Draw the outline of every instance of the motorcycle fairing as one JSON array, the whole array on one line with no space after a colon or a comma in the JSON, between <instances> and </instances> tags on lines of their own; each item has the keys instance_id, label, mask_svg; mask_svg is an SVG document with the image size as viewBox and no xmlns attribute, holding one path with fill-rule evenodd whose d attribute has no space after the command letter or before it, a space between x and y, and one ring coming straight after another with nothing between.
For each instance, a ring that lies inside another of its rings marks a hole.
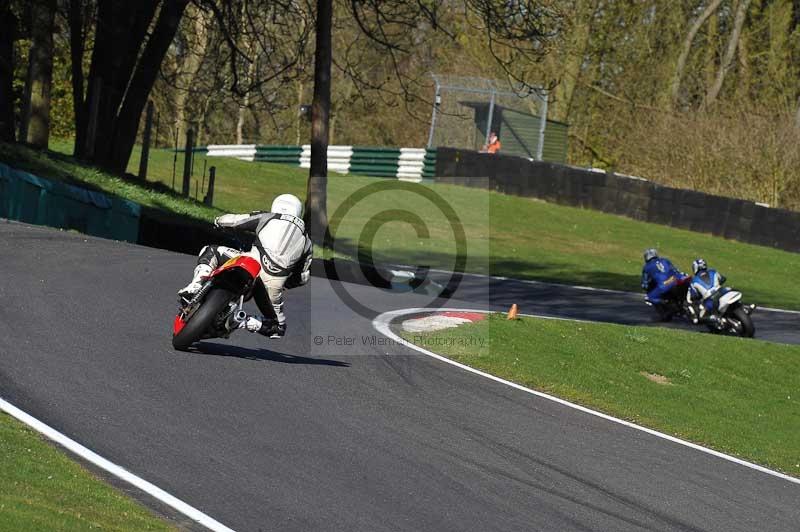
<instances>
[{"instance_id":1,"label":"motorcycle fairing","mask_svg":"<svg viewBox=\"0 0 800 532\"><path fill-rule=\"evenodd\" d=\"M256 279L261 271L261 267L258 261L246 255L241 255L230 259L213 271L208 277L212 282L225 286L230 286L235 289L240 288L244 282L251 287L252 281ZM179 312L175 317L173 323L173 335L177 335L185 326L187 320L184 319L185 312ZM250 297L247 293L246 300Z\"/></svg>"},{"instance_id":2,"label":"motorcycle fairing","mask_svg":"<svg viewBox=\"0 0 800 532\"><path fill-rule=\"evenodd\" d=\"M719 297L718 303L719 313L724 314L728 307L733 304L741 300L742 296L741 292L734 290L730 290Z\"/></svg>"},{"instance_id":3,"label":"motorcycle fairing","mask_svg":"<svg viewBox=\"0 0 800 532\"><path fill-rule=\"evenodd\" d=\"M235 268L241 268L248 272L254 280L260 274L261 267L258 261L246 255L239 255L241 256L233 257L220 266L210 274L210 277L214 277L223 272Z\"/></svg>"}]
</instances>

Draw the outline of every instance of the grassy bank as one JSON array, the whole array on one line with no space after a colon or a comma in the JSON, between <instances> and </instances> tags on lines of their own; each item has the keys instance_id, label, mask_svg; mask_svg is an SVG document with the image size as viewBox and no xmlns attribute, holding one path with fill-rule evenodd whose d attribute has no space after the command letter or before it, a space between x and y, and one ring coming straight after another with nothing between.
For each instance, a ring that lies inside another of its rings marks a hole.
<instances>
[{"instance_id":1,"label":"grassy bank","mask_svg":"<svg viewBox=\"0 0 800 532\"><path fill-rule=\"evenodd\" d=\"M451 206L465 232L467 248L467 271L489 274L632 291L638 290L643 248L655 246L686 270L697 256L704 256L711 265L726 273L732 286L743 290L748 300L765 305L800 310L800 286L785 282L800 269L800 255L653 224L639 222L603 213L450 185L416 185L417 189L431 191ZM391 218L390 210L408 211L418 215L430 233L428 238L420 238L407 221L389 223L378 229L370 246L377 261L428 265L445 269L452 268L457 251L450 222L437 206L415 192L390 190L362 199L341 222L338 248L342 255L355 256L367 243L358 241L362 231L371 221ZM207 166L216 165L218 169L217 204L223 210L238 212L264 208L274 195L287 191L305 198L307 170L283 165L263 164L228 159L197 157L194 172L200 175L204 158ZM329 182L329 216L363 187L395 182L332 173ZM151 175L167 184L171 182L173 153L157 150L151 157ZM130 170L138 167L138 157L135 153Z\"/></svg>"},{"instance_id":2,"label":"grassy bank","mask_svg":"<svg viewBox=\"0 0 800 532\"><path fill-rule=\"evenodd\" d=\"M153 183L141 184L120 178L83 164L60 152L40 152L20 146L0 143L0 162L36 175L103 192L139 203L143 205L153 207L199 219L212 220L220 211L205 206L198 202L188 201L164 187ZM67 150L68 144L56 141L53 148Z\"/></svg>"},{"instance_id":3,"label":"grassy bank","mask_svg":"<svg viewBox=\"0 0 800 532\"><path fill-rule=\"evenodd\" d=\"M56 448L42 440L40 436L4 413L0 414L0 530L16 531L41 530L81 530L96 529L124 531L159 530L175 530L172 526L126 496L96 478Z\"/></svg>"},{"instance_id":4,"label":"grassy bank","mask_svg":"<svg viewBox=\"0 0 800 532\"><path fill-rule=\"evenodd\" d=\"M370 196L357 203L343 220L337 234L337 251L344 256L355 256L368 247L378 261L423 265L452 269L457 250L450 221L430 199L421 197L420 192L432 195L451 207L466 235L467 271L631 291L638 291L642 249L655 246L686 270L696 256L702 256L728 276L731 285L743 291L748 301L775 307L800 309L800 284L787 282L800 268L800 255L581 209L553 205L539 201L451 185L415 185L409 190L386 190ZM242 212L267 208L274 195L287 191L305 197L307 171L295 167L198 156L194 162L195 178L202 182L203 165L218 167L214 210L170 192L174 161L177 186L182 176L183 159L166 150L151 150L148 188L78 165L63 154L71 151L71 142L54 142L53 147L58 153L47 156L16 147L0 146L0 161L12 156L20 165L46 177L55 173L143 203L207 220L222 212ZM330 217L355 194L369 185L394 186L398 181L332 174L329 180L329 213ZM428 232L418 236L411 217L401 217L401 221L382 223L405 212L415 213ZM139 161L138 148L132 157L129 172L137 172Z\"/></svg>"},{"instance_id":5,"label":"grassy bank","mask_svg":"<svg viewBox=\"0 0 800 532\"><path fill-rule=\"evenodd\" d=\"M405 334L407 339L457 361L511 381L731 454L780 470L800 477L800 441L797 437L797 428L800 424L800 347L664 329L529 318L509 322L503 315L494 314L486 320L443 331L424 334ZM484 347L477 346L475 339L484 339Z\"/></svg>"}]
</instances>

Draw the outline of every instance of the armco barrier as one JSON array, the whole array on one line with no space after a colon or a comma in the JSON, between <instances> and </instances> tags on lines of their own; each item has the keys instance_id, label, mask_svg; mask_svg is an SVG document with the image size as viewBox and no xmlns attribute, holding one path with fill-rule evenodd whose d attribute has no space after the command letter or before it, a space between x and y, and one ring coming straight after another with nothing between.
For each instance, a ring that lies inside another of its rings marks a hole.
<instances>
[{"instance_id":1,"label":"armco barrier","mask_svg":"<svg viewBox=\"0 0 800 532\"><path fill-rule=\"evenodd\" d=\"M329 146L327 152L328 170L339 173L392 178L414 181L419 181L424 178L434 178L436 162L436 149L367 147L349 146ZM195 151L204 151L208 157L232 157L242 160L295 165L305 168L310 168L311 145L295 146L225 145L210 145Z\"/></svg>"},{"instance_id":2,"label":"armco barrier","mask_svg":"<svg viewBox=\"0 0 800 532\"><path fill-rule=\"evenodd\" d=\"M435 166L435 180L439 182L487 188L511 195L540 198L554 203L592 209L624 216L634 219L710 234L744 242L800 253L800 213L762 206L753 202L664 186L639 178L590 169L583 169L555 163L538 162L519 157L485 154L448 148L438 148Z\"/></svg>"},{"instance_id":3,"label":"armco barrier","mask_svg":"<svg viewBox=\"0 0 800 532\"><path fill-rule=\"evenodd\" d=\"M137 242L139 228L140 206L136 203L97 192L41 178L25 172L13 169L0 162L0 217L35 224L75 230L92 235L131 242Z\"/></svg>"}]
</instances>

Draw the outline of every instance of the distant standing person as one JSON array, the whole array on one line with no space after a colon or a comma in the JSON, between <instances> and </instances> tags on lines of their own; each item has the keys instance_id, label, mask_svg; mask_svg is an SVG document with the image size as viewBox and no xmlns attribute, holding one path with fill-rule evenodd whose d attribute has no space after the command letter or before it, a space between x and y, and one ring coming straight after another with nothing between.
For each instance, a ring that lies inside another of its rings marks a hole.
<instances>
[{"instance_id":1,"label":"distant standing person","mask_svg":"<svg viewBox=\"0 0 800 532\"><path fill-rule=\"evenodd\" d=\"M501 144L497 135L493 130L489 136L488 142L484 146L481 150L481 152L486 153L494 154L499 152L501 148Z\"/></svg>"}]
</instances>

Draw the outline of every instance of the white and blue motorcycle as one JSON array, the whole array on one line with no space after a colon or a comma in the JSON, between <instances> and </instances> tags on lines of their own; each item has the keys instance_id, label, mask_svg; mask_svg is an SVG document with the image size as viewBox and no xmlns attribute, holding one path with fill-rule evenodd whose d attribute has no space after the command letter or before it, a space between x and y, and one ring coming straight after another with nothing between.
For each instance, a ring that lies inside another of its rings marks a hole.
<instances>
[{"instance_id":1,"label":"white and blue motorcycle","mask_svg":"<svg viewBox=\"0 0 800 532\"><path fill-rule=\"evenodd\" d=\"M713 269L709 269L704 259L698 258L692 263L693 278L687 291L686 298L687 309L691 315L693 323L701 321L707 325L712 332L736 335L742 337L754 337L755 329L750 315L755 309L756 305L745 305L742 299L742 293L729 287L722 286L726 281L725 277ZM696 309L692 303L698 299L702 301Z\"/></svg>"},{"instance_id":2,"label":"white and blue motorcycle","mask_svg":"<svg viewBox=\"0 0 800 532\"><path fill-rule=\"evenodd\" d=\"M713 295L716 311L712 318L704 320L709 329L713 332L730 334L742 337L752 338L755 333L755 328L750 314L756 309L756 305L752 304L746 305L742 300L742 292L726 287L722 287Z\"/></svg>"}]
</instances>

